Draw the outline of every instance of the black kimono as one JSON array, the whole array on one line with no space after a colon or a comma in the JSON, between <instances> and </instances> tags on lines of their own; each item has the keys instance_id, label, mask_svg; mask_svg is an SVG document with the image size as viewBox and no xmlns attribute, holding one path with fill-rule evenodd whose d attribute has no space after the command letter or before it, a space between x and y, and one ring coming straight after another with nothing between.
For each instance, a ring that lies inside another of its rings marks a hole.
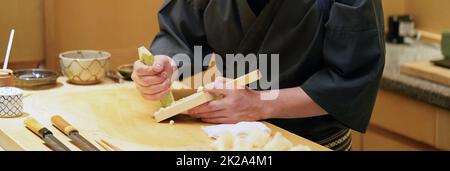
<instances>
[{"instance_id":1,"label":"black kimono","mask_svg":"<svg viewBox=\"0 0 450 171\"><path fill-rule=\"evenodd\" d=\"M323 144L325 140L349 128L362 132L366 131L370 119L383 70L385 53L383 36L384 32L382 7L380 0L335 0L327 5L326 0L270 0L264 8L253 5L251 9L247 0L167 0L159 12L160 31L151 47L153 53L171 56L180 53L184 53L193 56L193 47L197 45L203 46L204 54L214 52L221 55L242 53L269 54L279 54L280 62L280 88L300 87L318 104L329 113L329 115L302 119L271 119L269 122L309 139ZM191 67L187 64L182 67Z\"/></svg>"}]
</instances>

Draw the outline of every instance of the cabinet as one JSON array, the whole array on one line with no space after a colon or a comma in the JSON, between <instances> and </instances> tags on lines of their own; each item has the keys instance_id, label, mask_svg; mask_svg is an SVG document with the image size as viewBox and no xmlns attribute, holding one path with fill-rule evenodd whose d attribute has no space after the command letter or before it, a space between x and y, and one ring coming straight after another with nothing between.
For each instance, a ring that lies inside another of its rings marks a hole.
<instances>
[{"instance_id":1,"label":"cabinet","mask_svg":"<svg viewBox=\"0 0 450 171\"><path fill-rule=\"evenodd\" d=\"M352 133L353 137L353 150L358 151L377 151L381 150L392 151L408 151L441 150L450 150L450 111L422 102L388 90L380 90L376 103L370 126L366 134L362 134L355 132Z\"/></svg>"}]
</instances>

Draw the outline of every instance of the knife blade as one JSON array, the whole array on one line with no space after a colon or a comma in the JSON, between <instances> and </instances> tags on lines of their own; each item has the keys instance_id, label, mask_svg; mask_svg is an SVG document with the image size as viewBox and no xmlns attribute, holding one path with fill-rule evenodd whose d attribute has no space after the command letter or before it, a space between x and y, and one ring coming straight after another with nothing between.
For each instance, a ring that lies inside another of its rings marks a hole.
<instances>
[{"instance_id":1,"label":"knife blade","mask_svg":"<svg viewBox=\"0 0 450 171\"><path fill-rule=\"evenodd\" d=\"M71 139L74 144L83 151L100 151L98 148L91 143L79 133L79 131L60 116L58 115L54 115L56 116L52 116L51 121L53 125L54 126L59 130L62 132Z\"/></svg>"},{"instance_id":2,"label":"knife blade","mask_svg":"<svg viewBox=\"0 0 450 171\"><path fill-rule=\"evenodd\" d=\"M52 132L40 124L36 119L30 117L24 120L24 122L26 127L42 139L48 146L48 147L54 151L69 151L71 150L67 147L60 141L54 136Z\"/></svg>"},{"instance_id":3,"label":"knife blade","mask_svg":"<svg viewBox=\"0 0 450 171\"><path fill-rule=\"evenodd\" d=\"M57 139L52 133L47 130L47 133L45 133L43 140L52 150L57 151L70 151L70 149L68 148Z\"/></svg>"}]
</instances>

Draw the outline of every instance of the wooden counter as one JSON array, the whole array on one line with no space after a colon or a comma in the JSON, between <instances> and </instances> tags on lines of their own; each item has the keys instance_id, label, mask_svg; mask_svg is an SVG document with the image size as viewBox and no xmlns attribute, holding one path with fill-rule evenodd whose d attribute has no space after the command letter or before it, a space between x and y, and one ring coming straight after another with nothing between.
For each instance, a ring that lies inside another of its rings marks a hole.
<instances>
[{"instance_id":1,"label":"wooden counter","mask_svg":"<svg viewBox=\"0 0 450 171\"><path fill-rule=\"evenodd\" d=\"M80 130L81 134L85 136L91 141L101 138L105 138L125 150L205 150L212 141L201 129L202 126L210 125L184 116L175 119L175 124L171 126L168 122L160 123L156 123L152 117L151 114L158 109L159 104L154 102L150 102L143 99L135 88L133 82L127 82L122 84L118 84L107 81L99 85L89 86L79 86L67 84L64 78L59 78L59 84L56 88L49 90L26 91L24 102L24 106L26 114L20 118L8 119L0 119L0 129L15 140L16 142L26 150L39 151L45 151L49 150L38 137L24 127L23 121L25 117L30 116L34 117L53 132L57 138L63 141L63 143L73 150L78 150L63 134L51 125L50 120L51 116L57 114L62 116ZM312 150L328 150L328 149L273 125L266 123L274 132L279 131L290 140L296 144L301 144L309 146Z\"/></svg>"}]
</instances>

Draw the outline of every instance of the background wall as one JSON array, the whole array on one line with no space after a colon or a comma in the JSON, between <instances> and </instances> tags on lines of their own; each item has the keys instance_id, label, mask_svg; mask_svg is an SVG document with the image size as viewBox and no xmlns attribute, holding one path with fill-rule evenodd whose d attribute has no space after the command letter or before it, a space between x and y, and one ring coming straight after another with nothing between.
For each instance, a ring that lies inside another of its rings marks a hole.
<instances>
[{"instance_id":1,"label":"background wall","mask_svg":"<svg viewBox=\"0 0 450 171\"><path fill-rule=\"evenodd\" d=\"M408 14L412 14L415 19L416 25L419 29L434 33L439 34L446 30L450 30L450 19L449 21L450 13L450 0L382 0L386 19L389 15Z\"/></svg>"},{"instance_id":2,"label":"background wall","mask_svg":"<svg viewBox=\"0 0 450 171\"><path fill-rule=\"evenodd\" d=\"M3 63L11 28L16 28L16 33L11 56L11 60L17 65L29 65L36 66L38 62L44 60L44 27L43 4L43 0L0 0L0 63Z\"/></svg>"},{"instance_id":3,"label":"background wall","mask_svg":"<svg viewBox=\"0 0 450 171\"><path fill-rule=\"evenodd\" d=\"M50 27L46 30L49 40L46 45L47 49L47 63L50 68L57 68L57 55L64 51L80 49L85 49L104 50L112 53L112 66L134 62L137 58L137 48L144 45L148 47L158 30L157 17L157 12L162 4L163 0L134 0L130 1L116 0L46 0L46 4L47 25Z\"/></svg>"},{"instance_id":4,"label":"background wall","mask_svg":"<svg viewBox=\"0 0 450 171\"><path fill-rule=\"evenodd\" d=\"M413 14L416 20L417 26L420 29L432 32L439 33L443 32L445 30L450 30L450 0L406 0L406 12ZM391 1L393 0L388 0Z\"/></svg>"},{"instance_id":5,"label":"background wall","mask_svg":"<svg viewBox=\"0 0 450 171\"><path fill-rule=\"evenodd\" d=\"M405 14L406 12L406 0L382 0L384 11L385 22L385 26L387 26L387 20L390 15L398 15Z\"/></svg>"}]
</instances>

